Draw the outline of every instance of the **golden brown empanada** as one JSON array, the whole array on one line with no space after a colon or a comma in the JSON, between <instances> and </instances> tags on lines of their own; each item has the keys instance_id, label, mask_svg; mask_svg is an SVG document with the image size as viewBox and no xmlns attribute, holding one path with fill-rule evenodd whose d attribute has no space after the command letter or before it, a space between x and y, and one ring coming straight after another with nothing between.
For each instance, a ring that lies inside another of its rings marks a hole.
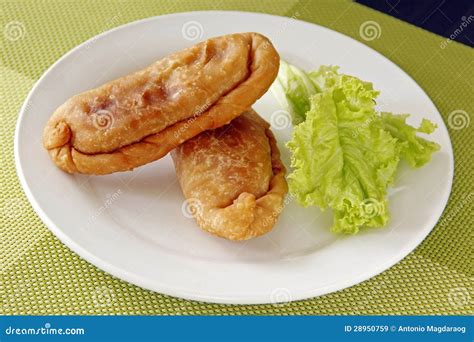
<instances>
[{"instance_id":1,"label":"golden brown empanada","mask_svg":"<svg viewBox=\"0 0 474 342\"><path fill-rule=\"evenodd\" d=\"M181 145L171 152L180 184L191 211L199 226L210 233L232 240L245 240L264 234L272 229L283 207L285 196L288 190L285 178L285 169L280 159L280 154L268 123L250 109L227 125L211 131L206 131Z\"/></svg>"},{"instance_id":2,"label":"golden brown empanada","mask_svg":"<svg viewBox=\"0 0 474 342\"><path fill-rule=\"evenodd\" d=\"M276 77L279 65L279 56L268 39L258 33L242 33L213 38L160 60L145 69L105 84L98 88L84 92L69 99L54 112L44 131L43 142L54 162L63 170L71 173L104 174L132 169L158 159L183 142L208 129L214 129L230 122L263 95Z\"/></svg>"}]
</instances>

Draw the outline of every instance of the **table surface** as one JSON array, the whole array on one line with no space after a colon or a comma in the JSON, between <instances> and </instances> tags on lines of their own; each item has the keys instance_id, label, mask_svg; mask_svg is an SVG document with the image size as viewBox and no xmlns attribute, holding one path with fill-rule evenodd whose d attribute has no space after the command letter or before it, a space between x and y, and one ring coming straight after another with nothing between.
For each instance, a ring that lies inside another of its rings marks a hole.
<instances>
[{"instance_id":1,"label":"table surface","mask_svg":"<svg viewBox=\"0 0 474 342\"><path fill-rule=\"evenodd\" d=\"M360 5L343 1L224 1L220 0L204 1L29 1L1 2L0 23L3 35L0 39L0 97L2 101L0 126L1 166L0 213L2 288L2 314L268 314L473 314L473 243L472 238L474 193L472 176L474 133L470 120L474 112L474 50ZM394 267L367 281L339 292L307 300L278 305L220 305L188 301L145 290L112 277L83 260L62 244L44 225L28 203L16 176L13 152L14 129L20 107L30 89L48 67L70 49L101 32L135 20L168 13L212 9L252 11L292 17L324 26L359 40L385 55L412 76L433 100L448 126L455 154L455 175L452 193L447 208L434 230L418 248ZM380 37L366 42L360 35L360 26L367 21L375 21L380 27Z\"/></svg>"}]
</instances>

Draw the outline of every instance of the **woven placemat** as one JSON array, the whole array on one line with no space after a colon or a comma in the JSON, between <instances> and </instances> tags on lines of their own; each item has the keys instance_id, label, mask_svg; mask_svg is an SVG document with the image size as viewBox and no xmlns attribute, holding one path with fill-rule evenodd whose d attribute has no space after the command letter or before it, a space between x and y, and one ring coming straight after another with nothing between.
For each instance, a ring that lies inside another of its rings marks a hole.
<instances>
[{"instance_id":1,"label":"woven placemat","mask_svg":"<svg viewBox=\"0 0 474 342\"><path fill-rule=\"evenodd\" d=\"M469 314L473 312L472 293L472 249L473 206L474 198L472 172L474 135L471 117L474 113L474 91L472 83L474 76L474 49L453 42L354 3L334 1L195 1L32 1L1 1L0 24L2 30L0 39L1 165L0 220L1 224L2 314L289 314ZM13 152L14 129L20 106L34 83L48 67L70 49L98 33L138 19L167 13L208 9L229 9L277 14L316 23L348 35L374 48L399 65L423 87L437 106L449 128L455 155L455 179L449 204L437 226L425 241L412 253L397 265L366 282L342 291L313 299L281 305L218 305L187 301L144 290L112 277L83 260L58 241L34 213L20 187L15 170ZM370 24L375 28L375 35L364 29Z\"/></svg>"}]
</instances>

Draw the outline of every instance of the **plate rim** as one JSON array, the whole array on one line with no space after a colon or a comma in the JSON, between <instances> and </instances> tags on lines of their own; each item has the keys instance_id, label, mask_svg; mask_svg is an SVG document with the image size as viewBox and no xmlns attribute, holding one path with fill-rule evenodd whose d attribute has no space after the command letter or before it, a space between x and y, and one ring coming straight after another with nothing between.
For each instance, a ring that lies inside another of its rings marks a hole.
<instances>
[{"instance_id":1,"label":"plate rim","mask_svg":"<svg viewBox=\"0 0 474 342\"><path fill-rule=\"evenodd\" d=\"M14 155L16 172L23 190L33 209L49 230L70 250L92 265L114 277L151 291L184 299L219 304L261 304L276 303L269 300L270 296L263 298L260 294L248 295L244 298L237 296L228 297L217 295L206 295L188 291L176 290L160 280L158 288L156 281L152 282L141 276L129 272L106 261L92 253L69 237L52 221L36 200L24 176L19 153L19 137L21 128L28 102L44 79L54 68L70 55L93 41L118 30L167 17L191 16L211 14L232 14L262 16L308 25L313 25L324 31L329 31L333 34L340 35L353 41L357 44L369 49L387 62L391 64L411 80L421 89L435 109L443 122L443 126L438 128L444 129L448 137L447 141L449 158L448 191L444 194L440 203L441 209L439 214L431 217L424 230L420 231L416 239L398 252L392 259L381 264L376 271L372 270L349 278L345 281L341 281L336 285L332 285L305 292L300 292L290 300L291 302L314 298L348 288L370 279L389 269L406 257L421 244L432 231L446 209L452 190L454 175L454 153L450 135L445 122L439 110L425 90L404 70L397 64L373 48L347 35L323 26L310 22L289 17L256 12L225 10L205 10L199 11L178 12L154 16L133 21L100 33L79 44L64 54L42 73L40 78L36 81L26 97L20 109L16 124L14 138Z\"/></svg>"}]
</instances>

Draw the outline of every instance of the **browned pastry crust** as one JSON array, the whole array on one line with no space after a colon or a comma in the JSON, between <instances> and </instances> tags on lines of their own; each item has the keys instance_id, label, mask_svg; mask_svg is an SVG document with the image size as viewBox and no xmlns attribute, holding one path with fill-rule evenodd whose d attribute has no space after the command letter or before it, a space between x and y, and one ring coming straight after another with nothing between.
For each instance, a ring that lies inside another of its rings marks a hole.
<instances>
[{"instance_id":1,"label":"browned pastry crust","mask_svg":"<svg viewBox=\"0 0 474 342\"><path fill-rule=\"evenodd\" d=\"M268 39L258 33L242 33L213 38L160 60L145 69L72 97L55 111L44 130L43 143L55 163L63 170L71 173L104 174L132 169L158 159L183 142L208 129L214 129L230 122L263 95L276 77L279 65L279 56Z\"/></svg>"},{"instance_id":2,"label":"browned pastry crust","mask_svg":"<svg viewBox=\"0 0 474 342\"><path fill-rule=\"evenodd\" d=\"M211 131L207 131L187 141L171 152L180 184L187 201L190 211L196 219L199 226L210 233L232 240L245 240L265 234L272 229L284 205L284 198L288 190L285 178L285 168L280 159L280 154L274 137L267 122L250 109L227 125Z\"/></svg>"}]
</instances>

